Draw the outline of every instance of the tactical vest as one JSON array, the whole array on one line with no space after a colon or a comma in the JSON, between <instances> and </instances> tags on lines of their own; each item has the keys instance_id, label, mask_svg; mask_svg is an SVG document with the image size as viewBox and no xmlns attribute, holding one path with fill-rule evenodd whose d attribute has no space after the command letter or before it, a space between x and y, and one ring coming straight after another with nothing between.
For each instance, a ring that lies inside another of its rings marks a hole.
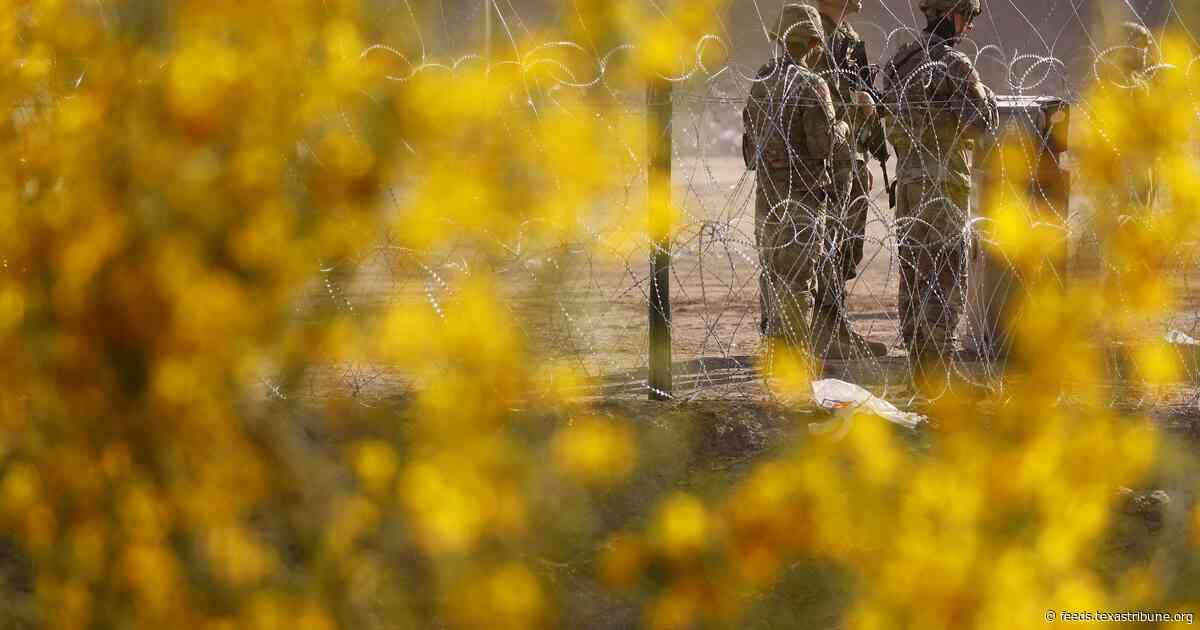
<instances>
[{"instance_id":1,"label":"tactical vest","mask_svg":"<svg viewBox=\"0 0 1200 630\"><path fill-rule=\"evenodd\" d=\"M749 170L795 168L800 172L807 187L814 189L826 186L832 181L828 171L828 159L814 155L803 129L803 117L807 109L826 106L817 100L818 90L816 84L821 78L803 66L786 59L777 58L767 64L759 71L743 114L745 133L743 137L743 157Z\"/></svg>"},{"instance_id":2,"label":"tactical vest","mask_svg":"<svg viewBox=\"0 0 1200 630\"><path fill-rule=\"evenodd\" d=\"M913 42L902 47L885 69L885 106L894 116L887 133L897 155L897 181L904 183L919 181L942 182L970 187L971 160L970 153L973 146L960 117L962 95L957 93L955 81L948 74L947 58L955 52L948 41L940 40L927 43Z\"/></svg>"}]
</instances>

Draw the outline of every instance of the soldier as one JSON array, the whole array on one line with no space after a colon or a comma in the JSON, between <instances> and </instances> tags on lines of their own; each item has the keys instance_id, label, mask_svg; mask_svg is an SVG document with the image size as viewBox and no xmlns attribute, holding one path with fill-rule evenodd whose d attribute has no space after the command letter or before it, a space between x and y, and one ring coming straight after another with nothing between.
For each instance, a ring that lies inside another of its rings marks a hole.
<instances>
[{"instance_id":1,"label":"soldier","mask_svg":"<svg viewBox=\"0 0 1200 630\"><path fill-rule=\"evenodd\" d=\"M1124 40L1116 51L1115 75L1109 80L1119 89L1128 89L1135 98L1149 93L1159 66L1154 51L1154 38L1147 28L1134 22L1125 22L1120 25L1120 38ZM1131 208L1140 211L1130 219L1141 221L1148 219L1158 195L1158 178L1155 164L1130 164L1129 203Z\"/></svg>"},{"instance_id":2,"label":"soldier","mask_svg":"<svg viewBox=\"0 0 1200 630\"><path fill-rule=\"evenodd\" d=\"M1111 197L1093 206L1099 209L1090 216L1092 237L1080 243L1074 271L1077 277L1094 278L1109 286L1121 275L1130 273L1140 265L1136 258L1106 255L1105 251L1151 227L1161 186L1158 161L1138 152L1136 147L1111 146L1111 158L1122 165L1123 176L1119 186L1114 186ZM1124 22L1117 25L1110 37L1113 45L1096 60L1097 79L1096 96L1128 104L1136 110L1138 101L1149 98L1159 73L1166 70L1159 63L1153 36L1147 28L1134 22ZM1099 133L1104 133L1102 120L1095 120L1090 123L1100 128Z\"/></svg>"},{"instance_id":3,"label":"soldier","mask_svg":"<svg viewBox=\"0 0 1200 630\"><path fill-rule=\"evenodd\" d=\"M933 375L953 350L955 330L963 309L969 242L967 227L972 180L970 155L975 137L997 127L998 117L995 95L982 82L969 57L953 48L981 12L980 0L921 0L920 6L928 20L922 40L903 45L885 68L885 101L894 116L887 133L897 155L897 223L900 268L899 301L902 336L918 376Z\"/></svg>"},{"instance_id":4,"label":"soldier","mask_svg":"<svg viewBox=\"0 0 1200 630\"><path fill-rule=\"evenodd\" d=\"M1153 36L1145 26L1132 22L1123 22L1120 26L1121 44L1115 49L1113 62L1115 74L1110 80L1125 87L1134 88L1145 88L1152 79L1156 65Z\"/></svg>"},{"instance_id":5,"label":"soldier","mask_svg":"<svg viewBox=\"0 0 1200 630\"><path fill-rule=\"evenodd\" d=\"M846 20L848 16L859 13L862 8L862 0L822 0L817 4L826 34L825 52L815 70L829 84L838 118L850 126L848 152L832 158L834 185L829 194L829 221L827 225L825 251L829 256L819 268L813 328L815 350L827 358L874 357L887 355L887 347L881 343L869 341L851 329L846 319L846 284L857 276L857 269L863 258L872 179L867 166L867 155L873 156L885 170L888 154L882 122L874 114L873 78L864 41Z\"/></svg>"},{"instance_id":6,"label":"soldier","mask_svg":"<svg viewBox=\"0 0 1200 630\"><path fill-rule=\"evenodd\" d=\"M747 168L757 172L755 232L763 274L761 280L763 319L769 348L781 343L793 347L804 347L810 342L806 314L814 262L821 243L820 224L826 209L825 193L831 184L830 156L847 142L848 127L836 119L830 92L824 81L809 69L823 47L824 35L817 9L806 5L786 4L771 38L779 43L779 54L759 70L743 114L743 152Z\"/></svg>"},{"instance_id":7,"label":"soldier","mask_svg":"<svg viewBox=\"0 0 1200 630\"><path fill-rule=\"evenodd\" d=\"M1124 176L1119 192L1102 203L1093 204L1093 208L1107 208L1112 210L1085 215L1084 237L1078 242L1072 272L1077 277L1108 281L1106 273L1122 273L1115 260L1105 260L1102 249L1124 232L1135 229L1151 220L1158 193L1158 165L1147 161L1141 156L1128 156L1126 147L1111 146L1112 160L1123 163ZM1096 96L1128 103L1148 96L1155 78L1162 67L1158 65L1153 37L1148 29L1134 22L1118 23L1110 35L1111 46L1097 57L1094 67ZM1103 120L1088 121L1101 128Z\"/></svg>"}]
</instances>

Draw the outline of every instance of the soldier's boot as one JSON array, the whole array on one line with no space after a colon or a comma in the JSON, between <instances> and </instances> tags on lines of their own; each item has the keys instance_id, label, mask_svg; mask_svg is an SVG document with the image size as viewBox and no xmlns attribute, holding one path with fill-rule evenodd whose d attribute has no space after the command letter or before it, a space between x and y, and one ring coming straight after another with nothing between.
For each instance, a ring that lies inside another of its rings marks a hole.
<instances>
[{"instance_id":1,"label":"soldier's boot","mask_svg":"<svg viewBox=\"0 0 1200 630\"><path fill-rule=\"evenodd\" d=\"M820 306L814 311L813 336L813 346L815 355L828 359L876 358L886 356L889 350L885 344L869 340L852 330L838 307Z\"/></svg>"}]
</instances>

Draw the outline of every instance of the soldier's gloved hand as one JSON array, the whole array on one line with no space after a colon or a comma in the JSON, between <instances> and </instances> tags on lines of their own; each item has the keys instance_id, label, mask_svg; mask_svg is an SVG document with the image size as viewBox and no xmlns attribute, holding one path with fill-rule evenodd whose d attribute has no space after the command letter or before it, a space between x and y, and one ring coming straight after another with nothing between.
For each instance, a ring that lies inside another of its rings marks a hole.
<instances>
[{"instance_id":1,"label":"soldier's gloved hand","mask_svg":"<svg viewBox=\"0 0 1200 630\"><path fill-rule=\"evenodd\" d=\"M833 140L835 144L848 146L851 132L849 124L844 120L838 120L833 127Z\"/></svg>"},{"instance_id":2,"label":"soldier's gloved hand","mask_svg":"<svg viewBox=\"0 0 1200 630\"><path fill-rule=\"evenodd\" d=\"M869 92L863 91L856 91L854 94L854 101L858 109L858 113L861 119L870 119L876 115L875 101L873 97Z\"/></svg>"}]
</instances>

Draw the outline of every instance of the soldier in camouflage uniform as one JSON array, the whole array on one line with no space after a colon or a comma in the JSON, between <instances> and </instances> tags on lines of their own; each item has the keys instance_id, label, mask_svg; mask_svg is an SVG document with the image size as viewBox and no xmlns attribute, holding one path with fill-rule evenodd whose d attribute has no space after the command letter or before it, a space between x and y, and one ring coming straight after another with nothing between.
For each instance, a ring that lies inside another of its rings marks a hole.
<instances>
[{"instance_id":1,"label":"soldier in camouflage uniform","mask_svg":"<svg viewBox=\"0 0 1200 630\"><path fill-rule=\"evenodd\" d=\"M1120 26L1120 36L1124 41L1120 43L1115 55L1116 76L1109 79L1118 84L1131 88L1145 88L1152 78L1157 63L1154 52L1154 38L1145 26L1132 22L1123 22Z\"/></svg>"},{"instance_id":2,"label":"soldier in camouflage uniform","mask_svg":"<svg viewBox=\"0 0 1200 630\"><path fill-rule=\"evenodd\" d=\"M762 271L761 283L763 313L769 346L781 343L793 347L806 347L810 344L807 314L814 264L821 245L820 226L826 211L826 192L831 184L830 157L847 142L848 126L837 122L830 93L826 83L809 68L823 46L824 34L817 11L809 5L786 4L772 38L780 43L780 54L761 68L753 84L744 113L743 152L747 168L756 171L757 178L755 231Z\"/></svg>"},{"instance_id":3,"label":"soldier in camouflage uniform","mask_svg":"<svg viewBox=\"0 0 1200 630\"><path fill-rule=\"evenodd\" d=\"M976 137L996 128L999 119L994 93L983 84L969 57L953 48L981 11L980 0L922 0L920 5L929 21L921 40L903 45L885 68L885 101L894 118L889 124L888 135L897 155L897 225L900 269L899 300L902 336L918 375L933 376L953 350L955 330L963 310L969 243L967 226L972 179L970 154Z\"/></svg>"},{"instance_id":4,"label":"soldier in camouflage uniform","mask_svg":"<svg viewBox=\"0 0 1200 630\"><path fill-rule=\"evenodd\" d=\"M1124 162L1124 176L1119 194L1092 206L1096 208L1110 208L1114 211L1085 215L1084 236L1077 245L1072 272L1076 278L1104 278L1104 271L1119 272L1113 260L1103 260L1102 244L1112 241L1123 230L1133 229L1151 218L1157 195L1157 164L1146 164L1142 158L1125 158L1125 147L1113 147L1112 160ZM1153 36L1147 28L1134 22L1119 23L1110 35L1110 46L1096 60L1094 69L1098 97L1106 96L1123 102L1147 96L1159 69ZM1101 125L1102 120L1090 120L1090 124Z\"/></svg>"},{"instance_id":5,"label":"soldier in camouflage uniform","mask_svg":"<svg viewBox=\"0 0 1200 630\"><path fill-rule=\"evenodd\" d=\"M863 258L872 181L867 165L867 155L874 156L884 169L889 156L882 122L874 114L873 80L865 43L845 18L862 10L862 0L821 0L817 5L826 34L825 53L815 69L830 87L838 119L848 123L850 130L848 151L833 158L834 186L829 193L830 209L826 232L826 257L819 269L815 304L813 337L817 352L828 358L875 357L887 355L887 347L881 343L869 341L852 331L846 320L846 284L857 276L857 269Z\"/></svg>"},{"instance_id":6,"label":"soldier in camouflage uniform","mask_svg":"<svg viewBox=\"0 0 1200 630\"><path fill-rule=\"evenodd\" d=\"M1141 230L1148 229L1153 221L1160 188L1159 164L1123 147L1113 147L1113 159L1123 164L1124 177L1115 195L1096 207L1110 208L1094 215L1095 242L1080 245L1082 254L1075 269L1076 276L1097 276L1107 283L1115 282L1115 275L1129 273L1139 266L1136 261L1114 257L1102 260L1102 245L1134 236ZM1156 77L1163 69L1159 62L1153 35L1147 28L1134 22L1122 22L1110 36L1113 45L1098 61L1098 95L1126 102L1150 98ZM1092 124L1101 125L1102 121L1096 120Z\"/></svg>"},{"instance_id":7,"label":"soldier in camouflage uniform","mask_svg":"<svg viewBox=\"0 0 1200 630\"><path fill-rule=\"evenodd\" d=\"M1159 67L1152 34L1147 28L1134 22L1123 22L1119 30L1119 47L1116 53L1115 75L1108 80L1118 89L1128 90L1133 98L1143 97L1149 93ZM1138 211L1131 219L1138 221L1148 220L1158 196L1159 180L1156 164L1129 164L1129 207Z\"/></svg>"}]
</instances>

